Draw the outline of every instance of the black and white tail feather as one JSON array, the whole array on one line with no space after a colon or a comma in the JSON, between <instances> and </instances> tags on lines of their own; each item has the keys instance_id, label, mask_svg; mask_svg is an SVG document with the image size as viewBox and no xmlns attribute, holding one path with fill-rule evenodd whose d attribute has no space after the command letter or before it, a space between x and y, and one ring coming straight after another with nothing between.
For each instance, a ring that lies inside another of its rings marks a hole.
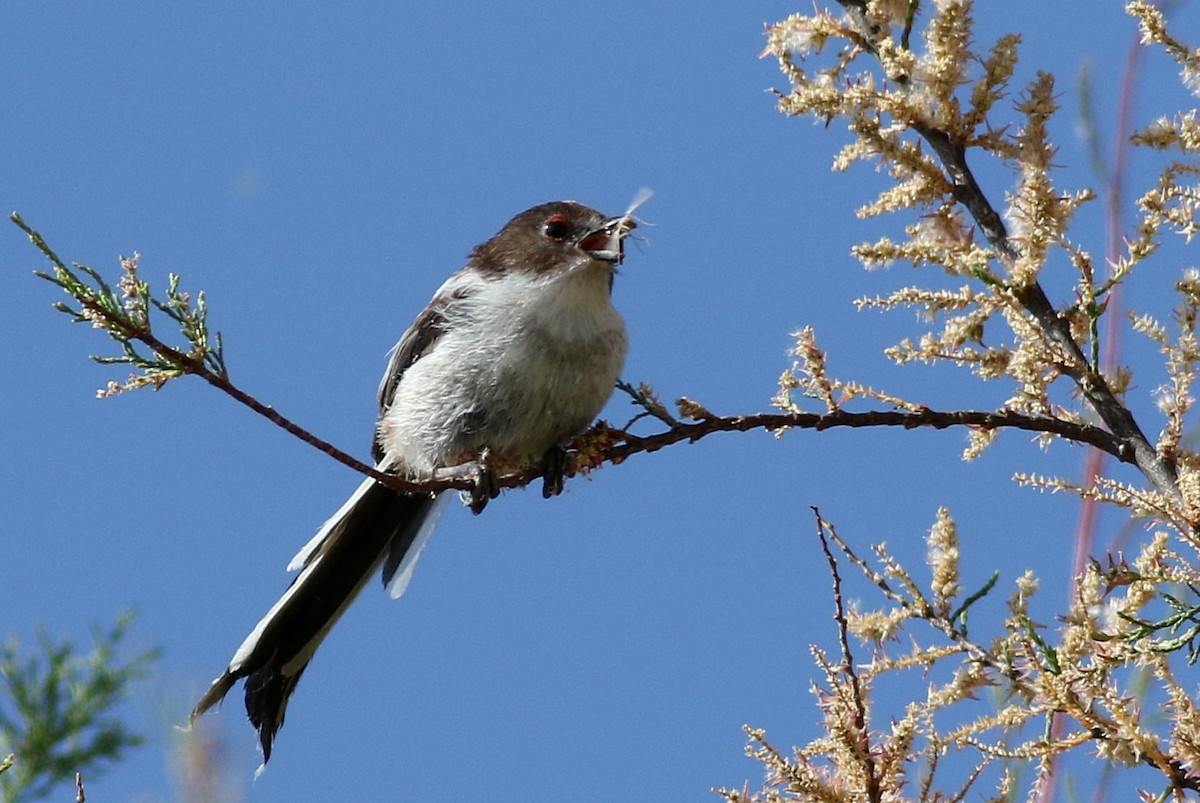
<instances>
[{"instance_id":1,"label":"black and white tail feather","mask_svg":"<svg viewBox=\"0 0 1200 803\"><path fill-rule=\"evenodd\" d=\"M238 648L228 666L199 701L191 715L193 720L221 701L239 679L245 678L245 704L248 717L258 733L265 765L271 754L274 737L284 721L289 697L322 640L375 572L382 567L382 581L393 599L404 594L416 563L433 530L449 496L399 494L372 480L367 480L289 564L289 570L301 570L287 589Z\"/></svg>"}]
</instances>

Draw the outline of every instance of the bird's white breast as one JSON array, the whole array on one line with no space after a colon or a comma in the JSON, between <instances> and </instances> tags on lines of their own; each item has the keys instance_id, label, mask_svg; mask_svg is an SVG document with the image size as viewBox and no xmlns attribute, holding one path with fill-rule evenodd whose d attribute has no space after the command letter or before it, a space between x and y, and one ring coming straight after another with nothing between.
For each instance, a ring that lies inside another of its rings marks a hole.
<instances>
[{"instance_id":1,"label":"bird's white breast","mask_svg":"<svg viewBox=\"0 0 1200 803\"><path fill-rule=\"evenodd\" d=\"M514 273L488 278L460 274L449 281L443 292L457 281L465 285L466 296L448 308L445 331L431 349L407 369L379 423L379 435L389 461L416 475L476 458L479 448L487 446L509 461L524 464L537 463L547 450L584 430L599 412L613 390L626 354L626 336L623 321L610 302L611 268L604 262L587 262L570 271L539 275Z\"/></svg>"}]
</instances>

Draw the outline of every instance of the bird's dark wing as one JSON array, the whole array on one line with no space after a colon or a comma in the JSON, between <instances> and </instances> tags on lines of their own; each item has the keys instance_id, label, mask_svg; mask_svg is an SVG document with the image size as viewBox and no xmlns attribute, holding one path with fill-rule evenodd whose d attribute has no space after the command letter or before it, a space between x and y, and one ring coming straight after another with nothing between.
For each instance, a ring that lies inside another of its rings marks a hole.
<instances>
[{"instance_id":1,"label":"bird's dark wing","mask_svg":"<svg viewBox=\"0 0 1200 803\"><path fill-rule=\"evenodd\" d=\"M381 414L390 404L406 370L431 349L446 330L449 309L469 296L469 292L466 287L455 282L456 276L445 284L402 336L390 353L389 363L378 388L378 399ZM384 457L377 442L373 447L373 456L378 461Z\"/></svg>"}]
</instances>

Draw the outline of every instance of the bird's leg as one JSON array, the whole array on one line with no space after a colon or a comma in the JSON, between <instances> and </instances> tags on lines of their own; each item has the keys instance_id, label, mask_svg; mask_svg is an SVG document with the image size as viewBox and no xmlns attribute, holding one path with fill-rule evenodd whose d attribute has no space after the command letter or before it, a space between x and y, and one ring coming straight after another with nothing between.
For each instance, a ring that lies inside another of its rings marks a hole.
<instances>
[{"instance_id":1,"label":"bird's leg","mask_svg":"<svg viewBox=\"0 0 1200 803\"><path fill-rule=\"evenodd\" d=\"M500 490L492 463L493 459L493 453L489 447L483 447L480 451L473 474L474 484L471 490L463 494L467 496L468 505L473 514L477 515L482 512L490 500L498 497Z\"/></svg>"},{"instance_id":2,"label":"bird's leg","mask_svg":"<svg viewBox=\"0 0 1200 803\"><path fill-rule=\"evenodd\" d=\"M570 461L566 449L561 446L554 446L549 449L543 457L542 463L543 477L543 485L542 494L543 498L549 498L562 492Z\"/></svg>"}]
</instances>

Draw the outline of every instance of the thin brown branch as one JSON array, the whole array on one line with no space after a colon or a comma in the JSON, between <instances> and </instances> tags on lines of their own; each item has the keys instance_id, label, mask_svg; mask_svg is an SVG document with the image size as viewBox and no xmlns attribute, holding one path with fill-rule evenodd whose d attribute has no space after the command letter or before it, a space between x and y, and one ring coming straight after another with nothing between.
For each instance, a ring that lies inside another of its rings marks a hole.
<instances>
[{"instance_id":1,"label":"thin brown branch","mask_svg":"<svg viewBox=\"0 0 1200 803\"><path fill-rule=\"evenodd\" d=\"M1192 791L1200 792L1200 777L1190 773L1182 760L1160 754L1156 755L1142 754L1139 761L1146 766L1159 770L1165 775L1171 791L1175 792ZM1113 738L1099 728L1091 728L1091 737L1098 741L1109 741Z\"/></svg>"},{"instance_id":2,"label":"thin brown branch","mask_svg":"<svg viewBox=\"0 0 1200 803\"><path fill-rule=\"evenodd\" d=\"M397 477L383 473L357 459L301 427L269 406L232 384L225 376L214 373L203 361L161 342L147 327L132 327L126 320L112 315L101 306L86 299L76 299L85 307L104 319L111 327L119 329L131 339L141 342L184 372L199 377L294 436L325 453L352 469L401 491L422 490L421 484L406 482Z\"/></svg>"},{"instance_id":3,"label":"thin brown branch","mask_svg":"<svg viewBox=\"0 0 1200 803\"><path fill-rule=\"evenodd\" d=\"M1125 462L1131 462L1129 455L1111 435L1101 428L1048 417L1031 416L1012 412L960 411L940 411L924 409L918 412L885 411L814 413L765 413L711 417L695 422L679 422L666 430L647 436L620 433L620 439L600 448L598 458L591 464L620 463L638 453L651 453L681 442L693 443L716 433L760 430L779 432L789 429L813 429L895 427L907 429L930 428L939 430L955 427L987 429L1016 429L1031 432L1055 434L1067 440L1093 446ZM436 492L453 489L470 490L473 480L450 474L430 480L408 481L369 467L309 432L221 378L215 377L209 382L291 433L350 467L401 492ZM498 476L497 485L503 488L522 487L543 476L538 467Z\"/></svg>"},{"instance_id":4,"label":"thin brown branch","mask_svg":"<svg viewBox=\"0 0 1200 803\"><path fill-rule=\"evenodd\" d=\"M825 532L830 528L823 519L817 507L813 505L812 509L816 522L818 536L831 573L835 607L834 618L837 625L843 661L843 672L849 681L854 709L854 727L858 734L859 748L857 752L863 763L863 771L866 776L868 801L878 801L882 799L879 774L873 759L867 722L866 709L859 678L856 672L849 642L849 631L837 562L831 550Z\"/></svg>"},{"instance_id":5,"label":"thin brown branch","mask_svg":"<svg viewBox=\"0 0 1200 803\"><path fill-rule=\"evenodd\" d=\"M1053 434L1100 449L1124 462L1132 462L1132 455L1118 440L1102 428L1049 417L1033 416L1013 412L955 411L942 412L925 408L919 411L882 411L850 412L843 410L826 413L764 413L707 418L693 423L680 423L665 431L644 437L626 435L626 442L606 448L604 461L618 463L630 456L642 452L653 452L682 441L693 442L717 432L741 432L758 429L776 432L794 428L820 430L836 428L900 427L906 429L963 427L985 429L1015 429Z\"/></svg>"},{"instance_id":6,"label":"thin brown branch","mask_svg":"<svg viewBox=\"0 0 1200 803\"><path fill-rule=\"evenodd\" d=\"M1175 466L1162 458L1138 425L1132 414L1113 393L1104 377L1089 361L1070 331L1069 323L1052 304L1040 284L1034 282L1025 286L1012 288L1017 301L1038 323L1045 336L1067 357L1060 365L1061 370L1074 381L1093 409L1110 431L1132 455L1133 461L1158 490L1179 498ZM980 187L966 161L966 148L944 132L920 123L914 123L913 128L937 153L952 185L955 199L965 206L989 243L998 253L1002 262L1011 265L1019 256L1019 250L1009 237L1005 224Z\"/></svg>"},{"instance_id":7,"label":"thin brown branch","mask_svg":"<svg viewBox=\"0 0 1200 803\"><path fill-rule=\"evenodd\" d=\"M1016 685L1020 685L1024 681L1013 667L992 655L987 649L970 639L956 627L951 619L937 614L923 599L910 600L891 586L884 575L876 570L853 550L833 527L827 527L826 532L829 538L847 558L855 566L880 590L889 601L907 611L912 611L915 617L924 621L947 637L966 653L973 661L990 667Z\"/></svg>"}]
</instances>

